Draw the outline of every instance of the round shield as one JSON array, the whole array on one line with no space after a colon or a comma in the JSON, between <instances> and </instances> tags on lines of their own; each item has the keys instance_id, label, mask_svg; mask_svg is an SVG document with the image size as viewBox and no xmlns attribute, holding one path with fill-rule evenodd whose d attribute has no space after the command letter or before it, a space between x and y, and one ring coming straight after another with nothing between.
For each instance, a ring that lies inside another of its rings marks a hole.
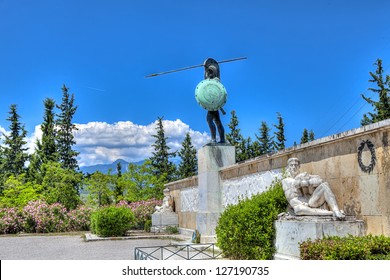
<instances>
[{"instance_id":1,"label":"round shield","mask_svg":"<svg viewBox=\"0 0 390 280\"><path fill-rule=\"evenodd\" d=\"M227 98L227 93L225 88L221 82L217 79L205 79L198 84L195 90L195 97L199 105L205 109L209 111L216 111L222 108L226 102Z\"/></svg>"}]
</instances>

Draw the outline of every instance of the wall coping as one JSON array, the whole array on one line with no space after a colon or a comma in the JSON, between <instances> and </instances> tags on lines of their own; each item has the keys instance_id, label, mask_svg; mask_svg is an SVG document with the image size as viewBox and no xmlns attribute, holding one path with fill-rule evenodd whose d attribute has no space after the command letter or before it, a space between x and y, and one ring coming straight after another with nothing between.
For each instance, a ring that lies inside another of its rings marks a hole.
<instances>
[{"instance_id":1,"label":"wall coping","mask_svg":"<svg viewBox=\"0 0 390 280\"><path fill-rule=\"evenodd\" d=\"M239 168L245 168L263 161L285 157L289 157L291 154L315 147L323 146L350 138L359 137L377 131L386 130L390 130L390 119L379 122L332 135L317 139L306 143L293 146L277 152L265 155L244 161L225 167L219 169L222 178L226 179L235 178L235 176L224 176L230 171ZM194 176L166 184L165 186L171 190L171 191L198 186L198 176ZM252 172L249 172L245 175L259 172L255 167ZM286 166L278 166L275 168L283 168Z\"/></svg>"},{"instance_id":2,"label":"wall coping","mask_svg":"<svg viewBox=\"0 0 390 280\"><path fill-rule=\"evenodd\" d=\"M239 166L242 167L266 160L279 158L284 157L296 152L300 152L306 149L310 149L314 146L317 147L344 140L350 138L358 137L377 131L385 130L390 129L390 118L379 122L343 132L321 138L311 141L307 143L296 145L277 152L265 155L260 156L255 158L240 162L230 166L221 168L219 172L226 172L230 170L235 169Z\"/></svg>"},{"instance_id":3,"label":"wall coping","mask_svg":"<svg viewBox=\"0 0 390 280\"><path fill-rule=\"evenodd\" d=\"M184 188L197 187L198 185L198 175L179 180L165 184L165 187L169 188L171 191L175 190L179 190Z\"/></svg>"}]
</instances>

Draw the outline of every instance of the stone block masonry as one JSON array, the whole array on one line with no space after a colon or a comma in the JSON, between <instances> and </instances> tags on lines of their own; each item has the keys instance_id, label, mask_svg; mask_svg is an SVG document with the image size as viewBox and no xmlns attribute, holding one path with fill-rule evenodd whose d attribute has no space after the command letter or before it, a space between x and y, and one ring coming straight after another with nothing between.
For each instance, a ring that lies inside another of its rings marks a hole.
<instances>
[{"instance_id":1,"label":"stone block masonry","mask_svg":"<svg viewBox=\"0 0 390 280\"><path fill-rule=\"evenodd\" d=\"M201 236L201 243L215 242L215 230L220 215L223 210L222 203L222 189L219 174L219 170L223 167L235 164L235 147L228 145L206 145L198 151L198 202L199 200L198 211L196 217L196 228L199 232Z\"/></svg>"},{"instance_id":2,"label":"stone block masonry","mask_svg":"<svg viewBox=\"0 0 390 280\"><path fill-rule=\"evenodd\" d=\"M390 236L390 119L381 122L359 128L323 138L289 148L274 154L261 157L235 164L232 159L229 163L223 158L222 151L213 151L207 146L200 149L198 157L199 175L167 184L175 201L176 212L179 216L179 227L194 230L203 226L196 224L204 220L214 221L218 215L206 215L207 209L212 213L220 213L227 205L237 203L239 198L243 198L264 191L269 183L280 175L287 164L287 160L291 157L298 157L301 162L301 171L319 175L329 183L340 207L349 216L353 216L364 222L365 234L384 235ZM211 190L201 186L212 185L213 190L219 191L220 197L212 196ZM213 231L209 228L201 230L213 236ZM230 155L234 155L233 151L229 152L223 151ZM202 149L208 147L208 151Z\"/></svg>"},{"instance_id":3,"label":"stone block masonry","mask_svg":"<svg viewBox=\"0 0 390 280\"><path fill-rule=\"evenodd\" d=\"M280 219L275 222L276 233L275 244L276 253L274 258L279 260L286 259L300 259L300 254L299 243L303 242L309 239L313 240L321 239L327 236L337 236L344 237L349 235L358 236L364 236L364 226L363 221L354 220L338 221L332 218L310 217L295 217L297 218L284 219Z\"/></svg>"}]
</instances>

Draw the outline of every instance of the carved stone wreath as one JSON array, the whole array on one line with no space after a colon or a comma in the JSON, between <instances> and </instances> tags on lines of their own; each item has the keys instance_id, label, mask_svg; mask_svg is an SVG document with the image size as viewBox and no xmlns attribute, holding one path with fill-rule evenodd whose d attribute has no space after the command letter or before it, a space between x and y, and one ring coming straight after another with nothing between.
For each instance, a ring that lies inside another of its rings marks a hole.
<instances>
[{"instance_id":1,"label":"carved stone wreath","mask_svg":"<svg viewBox=\"0 0 390 280\"><path fill-rule=\"evenodd\" d=\"M364 142L363 140L358 148L358 162L360 167L363 172L370 173L372 172L376 163L376 156L375 152L374 145L370 140L365 140ZM371 158L370 163L369 165L365 165L362 160L362 154L364 149L366 145L369 150L371 154Z\"/></svg>"}]
</instances>

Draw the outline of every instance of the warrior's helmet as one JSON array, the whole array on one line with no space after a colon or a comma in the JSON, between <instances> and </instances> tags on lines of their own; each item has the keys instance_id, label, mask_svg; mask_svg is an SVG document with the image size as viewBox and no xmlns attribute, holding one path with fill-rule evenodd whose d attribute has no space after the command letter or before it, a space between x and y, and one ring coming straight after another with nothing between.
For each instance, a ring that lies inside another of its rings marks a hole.
<instances>
[{"instance_id":1,"label":"warrior's helmet","mask_svg":"<svg viewBox=\"0 0 390 280\"><path fill-rule=\"evenodd\" d=\"M227 98L227 94L226 90L223 85L220 81L220 71L219 66L217 61L211 58L207 58L203 64L204 68L204 80L199 83L195 90L195 97L199 105L205 109L209 111L218 111L223 107L226 102Z\"/></svg>"},{"instance_id":2,"label":"warrior's helmet","mask_svg":"<svg viewBox=\"0 0 390 280\"><path fill-rule=\"evenodd\" d=\"M212 58L207 58L209 59L206 59L203 65L204 65L205 72L204 73L204 78L207 79L213 79L217 78L220 79L220 70L217 61Z\"/></svg>"}]
</instances>

